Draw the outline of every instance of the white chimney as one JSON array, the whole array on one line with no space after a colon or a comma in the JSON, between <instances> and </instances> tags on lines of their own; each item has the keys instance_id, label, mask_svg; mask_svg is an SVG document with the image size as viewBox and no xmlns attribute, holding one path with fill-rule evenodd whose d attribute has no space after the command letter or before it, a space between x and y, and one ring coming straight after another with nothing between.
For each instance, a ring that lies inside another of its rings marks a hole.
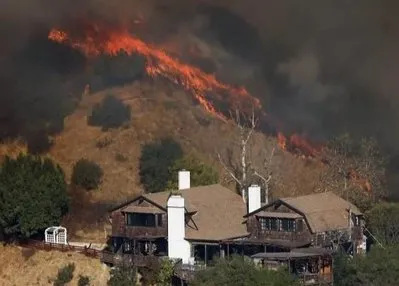
<instances>
[{"instance_id":1,"label":"white chimney","mask_svg":"<svg viewBox=\"0 0 399 286\"><path fill-rule=\"evenodd\" d=\"M256 185L251 185L248 189L248 213L250 213L260 208L261 206L261 190L260 186Z\"/></svg>"},{"instance_id":2,"label":"white chimney","mask_svg":"<svg viewBox=\"0 0 399 286\"><path fill-rule=\"evenodd\" d=\"M167 202L168 228L168 254L169 258L173 258L182 259L182 263L189 263L191 248L190 243L185 240L185 199L180 195L171 195Z\"/></svg>"},{"instance_id":3,"label":"white chimney","mask_svg":"<svg viewBox=\"0 0 399 286\"><path fill-rule=\"evenodd\" d=\"M190 171L182 170L178 172L178 188L179 190L190 189Z\"/></svg>"}]
</instances>

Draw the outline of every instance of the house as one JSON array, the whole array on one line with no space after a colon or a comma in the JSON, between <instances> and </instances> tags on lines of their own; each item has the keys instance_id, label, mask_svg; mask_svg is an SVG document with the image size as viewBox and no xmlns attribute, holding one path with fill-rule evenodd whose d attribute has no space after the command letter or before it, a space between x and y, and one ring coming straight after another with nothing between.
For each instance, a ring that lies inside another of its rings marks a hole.
<instances>
[{"instance_id":1,"label":"house","mask_svg":"<svg viewBox=\"0 0 399 286\"><path fill-rule=\"evenodd\" d=\"M331 192L320 193L296 197L282 198L252 211L245 215L247 222L247 229L250 234L248 239L252 241L272 242L293 247L315 246L318 247L334 247L341 245L349 244L348 247L353 247L352 242L357 247L362 243L364 238L363 233L364 220L362 214L358 208L354 205Z\"/></svg>"},{"instance_id":2,"label":"house","mask_svg":"<svg viewBox=\"0 0 399 286\"><path fill-rule=\"evenodd\" d=\"M235 253L250 256L268 252L291 252L298 248L315 247L331 247L331 243L352 245L352 241L358 242L362 236L362 215L357 207L330 192L299 197L283 198L262 206L261 201L261 190L259 186L253 185L248 188L248 204L244 203L241 196L218 184L190 188L190 171L179 171L179 191L144 194L117 206L110 211L112 230L111 238L113 251L108 258L103 257L103 261L114 264L121 261L143 265L159 257L167 257L178 260L185 265L210 265L215 257L224 257Z\"/></svg>"},{"instance_id":3,"label":"house","mask_svg":"<svg viewBox=\"0 0 399 286\"><path fill-rule=\"evenodd\" d=\"M247 211L246 206L240 196L219 184L190 188L190 172L182 170L179 174L179 193L173 194L165 192L146 194L141 195L116 207L111 210L112 232L111 238L114 251L125 254L163 256L180 259L186 264L192 264L196 261L205 264L215 256L223 256L224 251L220 243L222 241L248 237L248 233L243 218Z\"/></svg>"}]
</instances>

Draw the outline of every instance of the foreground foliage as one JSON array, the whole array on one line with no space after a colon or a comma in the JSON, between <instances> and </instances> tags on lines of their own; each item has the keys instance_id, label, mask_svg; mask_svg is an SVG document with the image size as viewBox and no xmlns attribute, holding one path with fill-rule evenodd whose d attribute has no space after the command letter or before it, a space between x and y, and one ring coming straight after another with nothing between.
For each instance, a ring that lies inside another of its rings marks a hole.
<instances>
[{"instance_id":1,"label":"foreground foliage","mask_svg":"<svg viewBox=\"0 0 399 286\"><path fill-rule=\"evenodd\" d=\"M103 175L103 171L100 166L96 163L86 159L81 159L74 165L71 180L74 185L80 186L88 190L96 189L100 185Z\"/></svg>"},{"instance_id":2,"label":"foreground foliage","mask_svg":"<svg viewBox=\"0 0 399 286\"><path fill-rule=\"evenodd\" d=\"M75 270L75 264L71 263L67 265L58 270L57 276L53 284L55 286L63 286L70 282L73 278L73 274Z\"/></svg>"},{"instance_id":3,"label":"foreground foliage","mask_svg":"<svg viewBox=\"0 0 399 286\"><path fill-rule=\"evenodd\" d=\"M381 203L375 205L371 210L366 213L367 226L373 235L377 240L377 243L381 243L384 245L391 245L399 243L399 203Z\"/></svg>"},{"instance_id":4,"label":"foreground foliage","mask_svg":"<svg viewBox=\"0 0 399 286\"><path fill-rule=\"evenodd\" d=\"M88 276L84 276L80 275L79 278L78 282L78 286L89 286L90 284L90 278Z\"/></svg>"},{"instance_id":5,"label":"foreground foliage","mask_svg":"<svg viewBox=\"0 0 399 286\"><path fill-rule=\"evenodd\" d=\"M7 235L20 235L28 237L52 225L58 225L63 215L67 212L68 208L67 186L64 174L61 168L49 159L43 159L36 156L20 154L16 160L6 157L1 167L0 174L0 226Z\"/></svg>"},{"instance_id":6,"label":"foreground foliage","mask_svg":"<svg viewBox=\"0 0 399 286\"><path fill-rule=\"evenodd\" d=\"M198 273L193 281L193 285L198 286L259 286L287 286L298 285L285 268L278 271L257 268L251 260L236 256L230 260L225 260L221 259L216 263L215 267L207 269Z\"/></svg>"},{"instance_id":7,"label":"foreground foliage","mask_svg":"<svg viewBox=\"0 0 399 286\"><path fill-rule=\"evenodd\" d=\"M183 169L187 170L191 172L190 177L191 183L191 187L202 186L208 185L215 184L219 182L219 175L217 171L210 166L205 164L195 157L191 156L187 156L183 158L178 160L177 160L169 170L171 176L168 182L168 190L178 190L178 172Z\"/></svg>"},{"instance_id":8,"label":"foreground foliage","mask_svg":"<svg viewBox=\"0 0 399 286\"><path fill-rule=\"evenodd\" d=\"M143 146L139 162L139 169L140 181L147 192L157 192L164 191L167 187L168 182L171 177L171 172L170 168L180 159L183 157L183 151L179 143L178 143L172 139L164 139L159 142L151 143Z\"/></svg>"},{"instance_id":9,"label":"foreground foliage","mask_svg":"<svg viewBox=\"0 0 399 286\"><path fill-rule=\"evenodd\" d=\"M121 265L121 266L113 268L110 273L110 278L107 285L110 286L127 286L136 285L136 280L137 272L135 268L131 266L127 265Z\"/></svg>"},{"instance_id":10,"label":"foreground foliage","mask_svg":"<svg viewBox=\"0 0 399 286\"><path fill-rule=\"evenodd\" d=\"M341 254L336 257L334 263L334 285L341 286L379 286L396 285L399 280L399 246L394 246L383 248L376 246L365 256L358 256L353 259L350 258L344 254Z\"/></svg>"}]
</instances>

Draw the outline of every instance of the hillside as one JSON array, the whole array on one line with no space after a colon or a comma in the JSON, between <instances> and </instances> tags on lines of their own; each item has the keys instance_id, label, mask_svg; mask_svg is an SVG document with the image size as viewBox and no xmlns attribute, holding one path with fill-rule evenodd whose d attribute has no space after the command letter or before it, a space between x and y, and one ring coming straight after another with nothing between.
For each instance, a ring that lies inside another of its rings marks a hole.
<instances>
[{"instance_id":1,"label":"hillside","mask_svg":"<svg viewBox=\"0 0 399 286\"><path fill-rule=\"evenodd\" d=\"M109 270L106 266L102 265L98 259L89 258L81 254L71 253L37 251L11 246L0 246L0 285L6 286L19 285L50 285L49 280L56 277L59 268L63 267L68 263L75 263L74 278L70 285L76 285L80 275L89 276L93 285L105 285L109 277Z\"/></svg>"},{"instance_id":2,"label":"hillside","mask_svg":"<svg viewBox=\"0 0 399 286\"><path fill-rule=\"evenodd\" d=\"M65 119L65 127L62 133L54 138L55 143L48 155L61 165L69 181L74 163L81 158L87 158L100 164L105 173L102 185L98 190L89 193L83 190L71 189L70 191L73 196L73 202L71 210L64 222L73 238L94 241L104 241L106 234L107 209L115 203L136 195L143 191L139 183L138 170L138 161L142 145L160 138L171 137L181 144L185 152L194 154L219 169L223 178L229 179L217 159L218 152L225 156L228 148L233 149L233 159L239 160L236 143L237 130L232 122L226 123L206 112L199 106L194 104L190 95L160 80L152 81L143 80L132 84L84 96L74 113ZM271 149L276 148L272 163L273 179L271 183L271 193L273 197L304 194L316 191L321 170L320 163L298 158L279 149L275 138L259 133L255 133L251 147L252 164L262 173L263 162L269 157ZM95 103L100 102L104 96L111 94L116 96L131 106L132 120L122 128L102 132L100 128L88 126L86 116ZM24 148L14 144L2 145L3 154L17 153ZM117 160L116 155L123 156L126 160Z\"/></svg>"}]
</instances>

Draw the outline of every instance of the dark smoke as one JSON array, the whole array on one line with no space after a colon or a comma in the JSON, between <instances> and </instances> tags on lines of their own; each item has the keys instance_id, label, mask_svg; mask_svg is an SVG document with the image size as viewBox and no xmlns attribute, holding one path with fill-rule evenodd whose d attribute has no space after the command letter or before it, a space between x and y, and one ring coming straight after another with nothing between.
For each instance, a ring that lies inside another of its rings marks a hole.
<instances>
[{"instance_id":1,"label":"dark smoke","mask_svg":"<svg viewBox=\"0 0 399 286\"><path fill-rule=\"evenodd\" d=\"M349 132L356 137L375 136L388 151L397 153L399 144L399 133L395 132L395 125L398 120L399 62L399 19L396 14L399 7L399 2L392 0L367 0L359 1L337 0L276 1L272 0L204 0L136 1L118 0L114 1L88 0L73 4L69 1L38 0L18 2L8 0L0 2L0 37L8 41L2 41L0 57L1 68L0 72L1 134L13 136L31 129L43 129L49 121L57 121L57 127L71 108L60 107L61 115L54 115L46 106L69 105L71 94L76 97L83 90L84 82L78 78L85 63L80 55L47 42L46 37L49 27L72 25L76 19L91 17L121 25L131 25L134 19L141 16L145 22L144 29L137 28L136 33L150 41L165 42L176 35L183 40L188 35L193 35L208 45L210 52L209 58L202 61L208 70L237 83L246 83L254 94L261 98L267 112L280 122L279 128L288 133L297 132L314 139L326 139L343 132Z\"/></svg>"}]
</instances>

